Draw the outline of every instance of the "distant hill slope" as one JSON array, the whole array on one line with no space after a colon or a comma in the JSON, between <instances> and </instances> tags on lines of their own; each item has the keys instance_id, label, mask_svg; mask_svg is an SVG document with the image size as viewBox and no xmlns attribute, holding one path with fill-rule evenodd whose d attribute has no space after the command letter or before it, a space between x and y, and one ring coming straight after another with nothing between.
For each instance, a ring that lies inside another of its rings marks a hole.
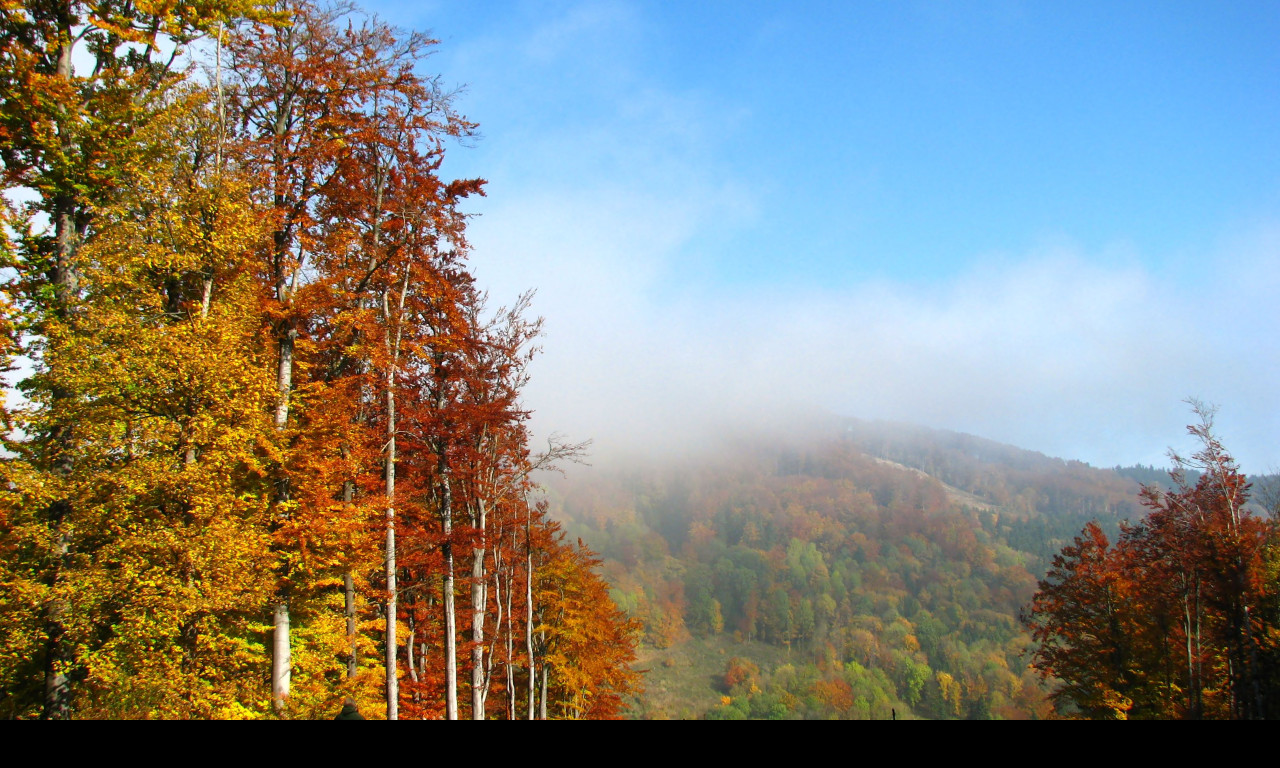
<instances>
[{"instance_id":1,"label":"distant hill slope","mask_svg":"<svg viewBox=\"0 0 1280 768\"><path fill-rule=\"evenodd\" d=\"M1018 617L1051 559L1092 518L1114 536L1121 521L1141 516L1139 471L1100 469L967 435L899 424L835 419L809 434L734 439L723 451L677 465L633 464L624 469L583 470L549 484L553 512L603 556L616 602L645 623L651 694L633 708L636 716L777 717L1033 717L1049 713L1041 682L1026 669L1029 639Z\"/></svg>"},{"instance_id":2,"label":"distant hill slope","mask_svg":"<svg viewBox=\"0 0 1280 768\"><path fill-rule=\"evenodd\" d=\"M1139 479L1124 471L1094 468L1082 462L1065 460L966 434L897 423L847 419L842 421L843 437L869 455L901 463L975 496L1006 511L1030 514L1062 514L1128 518L1141 514L1137 498Z\"/></svg>"}]
</instances>

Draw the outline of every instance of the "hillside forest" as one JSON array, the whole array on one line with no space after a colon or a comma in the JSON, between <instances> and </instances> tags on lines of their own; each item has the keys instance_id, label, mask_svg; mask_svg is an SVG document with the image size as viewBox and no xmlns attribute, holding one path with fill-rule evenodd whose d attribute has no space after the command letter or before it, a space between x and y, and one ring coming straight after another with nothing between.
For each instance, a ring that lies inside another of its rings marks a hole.
<instances>
[{"instance_id":1,"label":"hillside forest","mask_svg":"<svg viewBox=\"0 0 1280 768\"><path fill-rule=\"evenodd\" d=\"M507 307L492 307L468 270L467 199L485 193L485 180L441 178L443 154L478 128L458 111L453 91L424 69L435 40L393 28L341 2L6 2L0 10L0 148L4 185L0 352L23 399L6 409L0 503L0 713L9 718L329 718L349 699L366 718L614 718L636 686L634 624L611 603L591 551L570 541L530 495L532 471L575 459L580 447L556 443L534 454L520 397L541 328L526 296Z\"/></svg>"},{"instance_id":2,"label":"hillside forest","mask_svg":"<svg viewBox=\"0 0 1280 768\"><path fill-rule=\"evenodd\" d=\"M908 718L1029 719L1056 717L1273 717L1275 711L1230 705L1233 688L1254 686L1274 702L1278 604L1275 518L1248 501L1243 476L1229 475L1245 560L1245 593L1233 603L1225 596L1239 571L1165 551L1160 578L1152 578L1154 548L1144 544L1146 570L1129 560L1153 530L1168 531L1169 510L1195 501L1208 510L1217 465L1196 454L1175 477L1148 467L1099 469L965 435L897 424L832 419L781 438L776 434L736 437L705 460L572 473L551 485L553 507L573 532L601 552L616 602L644 623L646 687L632 714L643 717L903 719ZM1192 686L1186 684L1186 635L1176 583L1193 590L1198 579L1201 597L1191 630L1197 635ZM1142 593L1141 586L1171 588L1156 595Z\"/></svg>"}]
</instances>

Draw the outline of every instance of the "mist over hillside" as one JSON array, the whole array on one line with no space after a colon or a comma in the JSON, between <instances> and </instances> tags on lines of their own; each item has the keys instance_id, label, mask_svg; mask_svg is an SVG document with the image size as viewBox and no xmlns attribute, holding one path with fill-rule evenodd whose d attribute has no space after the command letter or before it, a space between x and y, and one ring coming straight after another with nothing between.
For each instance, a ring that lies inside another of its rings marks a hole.
<instances>
[{"instance_id":1,"label":"mist over hillside","mask_svg":"<svg viewBox=\"0 0 1280 768\"><path fill-rule=\"evenodd\" d=\"M1152 482L1153 467L1097 468L965 434L898 423L829 417L789 423L782 429L744 428L725 434L716 450L706 446L673 460L607 461L597 468L580 467L547 484L553 514L602 555L616 602L645 625L648 693L633 705L633 715L649 717L914 717L1019 718L1048 716L1046 685L1027 669L1031 639L1020 618L1049 562L1092 519L1114 540L1123 522L1141 517L1140 482Z\"/></svg>"}]
</instances>

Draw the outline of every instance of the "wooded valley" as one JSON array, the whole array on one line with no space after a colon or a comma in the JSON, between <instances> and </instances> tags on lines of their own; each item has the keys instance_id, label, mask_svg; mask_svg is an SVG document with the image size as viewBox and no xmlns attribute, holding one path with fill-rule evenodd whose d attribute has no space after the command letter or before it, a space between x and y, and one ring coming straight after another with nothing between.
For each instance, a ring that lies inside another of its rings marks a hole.
<instances>
[{"instance_id":1,"label":"wooded valley","mask_svg":"<svg viewBox=\"0 0 1280 768\"><path fill-rule=\"evenodd\" d=\"M1164 484L1141 489L1153 471L1142 467L1099 469L965 435L897 424L834 419L784 438L771 434L736 443L702 462L573 474L551 485L553 506L575 533L601 552L616 601L645 625L646 689L635 714L646 717L767 718L847 718L1272 717L1259 703L1231 710L1232 687L1257 688L1265 701L1274 702L1277 614L1275 519L1255 503L1246 505L1239 474L1230 479L1239 526L1247 532L1245 591L1232 602L1209 602L1209 584L1234 578L1226 565L1192 561L1188 553L1164 555L1160 578L1123 562L1176 505L1195 498L1208 511L1212 476L1190 458L1180 486L1164 472ZM1192 584L1203 583L1193 631L1200 639L1193 660L1198 699L1187 699L1186 658L1172 653L1186 644L1179 592L1147 597L1139 589ZM1208 695L1216 711L1187 709ZM1106 550L1106 539L1123 541L1120 551Z\"/></svg>"}]
</instances>

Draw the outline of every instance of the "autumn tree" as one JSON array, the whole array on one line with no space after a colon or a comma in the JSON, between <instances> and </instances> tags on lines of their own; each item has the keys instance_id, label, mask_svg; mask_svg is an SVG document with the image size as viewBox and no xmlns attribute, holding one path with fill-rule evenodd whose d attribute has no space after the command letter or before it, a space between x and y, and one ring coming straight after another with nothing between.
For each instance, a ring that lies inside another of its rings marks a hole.
<instances>
[{"instance_id":1,"label":"autumn tree","mask_svg":"<svg viewBox=\"0 0 1280 768\"><path fill-rule=\"evenodd\" d=\"M543 684L539 712L559 701L561 716L613 715L633 683L631 625L613 607L588 555L561 545L543 507L530 503L531 473L577 446L530 457L521 393L541 321L527 319L528 297L491 316L469 270L464 200L483 191L483 180L441 180L444 143L476 128L453 109L454 94L418 70L435 41L360 15L352 5L303 2L256 4L11 4L0 10L0 147L6 191L23 189L33 202L18 207L5 198L0 256L8 278L0 299L0 365L25 350L36 368L20 385L29 402L5 417L1 520L0 704L11 717L314 717L343 695L425 715L489 715L489 691L504 691L507 717L518 717L520 685ZM184 46L209 35L211 64L201 75L179 66Z\"/></svg>"},{"instance_id":2,"label":"autumn tree","mask_svg":"<svg viewBox=\"0 0 1280 768\"><path fill-rule=\"evenodd\" d=\"M1035 662L1037 668L1063 681L1052 697L1065 706L1068 702L1088 717L1126 719L1132 707L1135 626L1134 597L1137 586L1121 566L1120 556L1097 525L1091 522L1076 540L1055 557L1032 607L1037 618L1032 625L1034 639L1040 643Z\"/></svg>"},{"instance_id":3,"label":"autumn tree","mask_svg":"<svg viewBox=\"0 0 1280 768\"><path fill-rule=\"evenodd\" d=\"M1145 487L1141 496L1150 513L1140 524L1125 528L1114 547L1093 524L1056 558L1032 605L1031 628L1039 644L1034 665L1062 682L1054 698L1088 717L1157 717L1254 719L1274 716L1276 704L1274 668L1278 642L1275 581L1268 577L1268 550L1276 544L1276 520L1260 518L1248 506L1249 484L1213 430L1214 409L1192 401L1198 421L1187 429L1200 446L1188 460L1174 454L1173 491ZM1186 479L1192 470L1199 477L1193 484Z\"/></svg>"},{"instance_id":4,"label":"autumn tree","mask_svg":"<svg viewBox=\"0 0 1280 768\"><path fill-rule=\"evenodd\" d=\"M214 166L216 126L207 93L194 93L146 127L151 174L98 215L97 236L83 247L82 288L73 309L83 323L75 331L51 322L44 359L52 367L65 364L66 407L79 434L71 497L80 541L66 580L78 620L75 629L90 698L80 710L155 716L247 716L258 693L249 675L258 668L257 607L270 591L260 447L270 431L264 412L269 392L255 312L258 292L245 256L259 231L242 182L219 173Z\"/></svg>"},{"instance_id":5,"label":"autumn tree","mask_svg":"<svg viewBox=\"0 0 1280 768\"><path fill-rule=\"evenodd\" d=\"M541 619L538 629L539 660L530 669L540 671L539 719L546 719L549 715L563 719L618 719L629 698L639 692L639 674L630 667L635 661L634 640L640 629L638 621L628 618L618 610L609 597L607 584L596 573L600 560L579 540L576 547L557 536L553 535L546 550L542 553L543 565L540 571L537 611Z\"/></svg>"},{"instance_id":6,"label":"autumn tree","mask_svg":"<svg viewBox=\"0 0 1280 768\"><path fill-rule=\"evenodd\" d=\"M304 2L289 5L291 24L279 27L254 25L230 39L228 56L233 114L241 126L240 161L262 178L262 205L270 211L271 237L262 255L262 280L270 288L265 309L277 350L275 422L284 451L277 473L276 509L280 583L275 609L274 695L281 707L291 691L290 599L308 577L293 557L300 533L314 530L315 519L306 515L317 506L296 504L301 495L320 498L327 493L351 498L359 484L352 465L340 476L320 476L298 470L317 466L325 454L356 451L351 425L373 429L369 388L381 393L384 439L389 441L383 466L390 596L394 599L395 396L406 327L405 302L410 292L423 289L411 274L416 260L430 258L423 249L446 235L444 208L476 189L465 185L448 187L436 178L442 137L466 135L473 127L452 110L450 94L415 71L435 41L422 34L399 32L372 18L349 24L355 9L347 4L320 5ZM346 410L306 411L307 404L341 397ZM346 603L354 603L354 572L348 567ZM327 427L318 420L326 413L347 423ZM326 444L317 437L344 432L350 437ZM388 664L388 687L396 685Z\"/></svg>"},{"instance_id":7,"label":"autumn tree","mask_svg":"<svg viewBox=\"0 0 1280 768\"><path fill-rule=\"evenodd\" d=\"M77 619L63 577L78 544L71 484L78 452L70 374L45 350L57 334L54 323L74 334L79 326L75 306L81 298L85 268L82 249L97 236L97 217L144 174L145 142L137 141L137 132L172 104L166 95L183 78L174 65L187 43L233 18L261 15L255 2L231 3L214 8L198 3L137 3L100 5L73 3L7 3L0 12L0 90L0 157L4 162L6 190L20 188L35 196L16 223L20 234L10 295L22 310L22 326L41 374L25 381L27 393L38 406L24 428L33 439L22 446L23 470L35 473L17 485L20 494L40 484L40 500L26 496L22 504L44 503L35 525L48 533L37 537L40 603L43 614L44 717L63 718L70 714L71 676L79 666L67 630Z\"/></svg>"}]
</instances>

